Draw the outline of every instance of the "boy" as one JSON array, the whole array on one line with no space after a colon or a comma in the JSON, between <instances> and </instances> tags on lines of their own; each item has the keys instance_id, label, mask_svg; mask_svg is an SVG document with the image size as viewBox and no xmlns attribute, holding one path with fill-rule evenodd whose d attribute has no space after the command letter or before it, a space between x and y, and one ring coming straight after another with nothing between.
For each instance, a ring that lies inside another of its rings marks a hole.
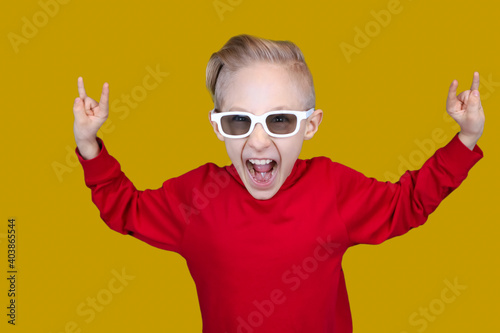
<instances>
[{"instance_id":1,"label":"boy","mask_svg":"<svg viewBox=\"0 0 500 333\"><path fill-rule=\"evenodd\" d=\"M457 80L450 85L446 111L460 124L461 129L447 145L437 150L419 170L407 171L397 183L380 182L325 157L317 157L307 160L298 159L303 141L312 138L322 121L322 110L315 110L315 97L312 77L299 48L289 41L273 41L240 34L230 39L219 52L212 54L207 67L207 86L215 105L208 117L217 137L224 142L232 164L223 168L209 162L178 177L165 181L160 189L138 191L121 170L118 162L108 153L102 140L95 135L107 118L109 86L105 82L99 103L86 96L82 79L77 80L80 96L74 103L76 152L83 169L86 183L103 219L111 229L128 234L159 248L176 252L185 258L197 288L203 323L203 333L292 332L352 332L351 315L341 262L344 251L356 244L377 244L423 224L439 203L465 179L469 170L484 155L476 143L483 131L484 115L478 94L479 74L475 72L471 89L456 96Z\"/></svg>"}]
</instances>

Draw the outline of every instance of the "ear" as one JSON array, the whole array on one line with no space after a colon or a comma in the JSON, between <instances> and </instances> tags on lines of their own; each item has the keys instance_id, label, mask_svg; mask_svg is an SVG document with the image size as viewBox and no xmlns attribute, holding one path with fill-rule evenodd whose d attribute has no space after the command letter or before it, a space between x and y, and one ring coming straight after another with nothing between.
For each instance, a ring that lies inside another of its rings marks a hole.
<instances>
[{"instance_id":1,"label":"ear","mask_svg":"<svg viewBox=\"0 0 500 333\"><path fill-rule=\"evenodd\" d=\"M225 137L219 132L218 127L216 122L211 120L210 117L211 110L210 112L209 110L208 117L209 121L211 124L216 135L219 140L224 141Z\"/></svg>"},{"instance_id":2,"label":"ear","mask_svg":"<svg viewBox=\"0 0 500 333\"><path fill-rule=\"evenodd\" d=\"M312 138L318 129L320 124L322 120L323 112L321 109L316 109L313 113L307 120L306 124L306 128L304 136L304 140L308 140Z\"/></svg>"}]
</instances>

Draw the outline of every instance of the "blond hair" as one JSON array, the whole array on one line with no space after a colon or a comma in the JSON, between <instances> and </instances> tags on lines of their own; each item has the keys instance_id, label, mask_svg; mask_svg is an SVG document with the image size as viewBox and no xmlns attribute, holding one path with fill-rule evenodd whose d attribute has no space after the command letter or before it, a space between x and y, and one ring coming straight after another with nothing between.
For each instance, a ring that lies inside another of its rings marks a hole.
<instances>
[{"instance_id":1,"label":"blond hair","mask_svg":"<svg viewBox=\"0 0 500 333\"><path fill-rule=\"evenodd\" d=\"M220 111L224 104L224 92L229 84L230 80L238 70L253 64L260 62L282 65L289 73L303 93L301 97L304 109L315 107L315 94L312 76L301 51L293 42L282 40L271 40L245 34L241 34L230 38L226 43L219 51L212 54L207 65L206 72L206 86L214 103L214 107Z\"/></svg>"}]
</instances>

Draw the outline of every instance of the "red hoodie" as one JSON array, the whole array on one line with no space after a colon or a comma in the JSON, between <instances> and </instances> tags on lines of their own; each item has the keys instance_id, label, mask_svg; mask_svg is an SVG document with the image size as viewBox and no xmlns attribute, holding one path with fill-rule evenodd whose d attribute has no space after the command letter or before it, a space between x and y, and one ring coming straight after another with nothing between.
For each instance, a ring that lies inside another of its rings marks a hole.
<instances>
[{"instance_id":1,"label":"red hoodie","mask_svg":"<svg viewBox=\"0 0 500 333\"><path fill-rule=\"evenodd\" d=\"M205 333L253 333L266 332L342 333L352 332L352 321L341 262L344 253L348 247L358 244L378 244L392 237L398 236L424 223L441 201L460 185L474 164L484 156L477 144L472 151L459 140L458 132L447 145L439 149L424 164L420 170L406 171L397 183L382 182L324 157L296 161L291 173L277 193L269 200L257 200L249 194L233 165L220 167L210 162L164 183L160 189L137 190L122 171L117 160L109 154L102 140L97 138L101 151L94 159L86 160L75 150L84 172L85 184L91 189L92 199L106 224L115 231L133 236L153 246L178 253L185 259L197 289Z\"/></svg>"}]
</instances>

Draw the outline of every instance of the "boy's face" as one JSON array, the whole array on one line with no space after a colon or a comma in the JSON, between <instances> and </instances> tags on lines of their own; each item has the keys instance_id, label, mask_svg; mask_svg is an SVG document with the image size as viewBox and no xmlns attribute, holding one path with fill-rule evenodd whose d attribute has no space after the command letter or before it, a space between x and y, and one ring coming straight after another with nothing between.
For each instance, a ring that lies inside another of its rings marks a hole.
<instances>
[{"instance_id":1,"label":"boy's face","mask_svg":"<svg viewBox=\"0 0 500 333\"><path fill-rule=\"evenodd\" d=\"M303 141L311 138L317 130L322 118L322 110L316 110L309 118L301 121L299 132L290 137L282 138L276 138L268 135L261 124L257 124L251 134L245 138L233 139L223 137L219 132L215 122L211 122L219 139L225 142L227 153L250 194L256 199L265 200L274 196L288 177L300 153ZM298 86L291 80L289 75L284 68L274 64L259 63L239 70L233 77L224 94L225 104L222 111L245 111L258 115L275 110L284 110L305 111ZM254 166L255 160L272 160L269 166ZM264 170L268 169L272 166L271 170L260 175L256 175L257 169Z\"/></svg>"}]
</instances>

